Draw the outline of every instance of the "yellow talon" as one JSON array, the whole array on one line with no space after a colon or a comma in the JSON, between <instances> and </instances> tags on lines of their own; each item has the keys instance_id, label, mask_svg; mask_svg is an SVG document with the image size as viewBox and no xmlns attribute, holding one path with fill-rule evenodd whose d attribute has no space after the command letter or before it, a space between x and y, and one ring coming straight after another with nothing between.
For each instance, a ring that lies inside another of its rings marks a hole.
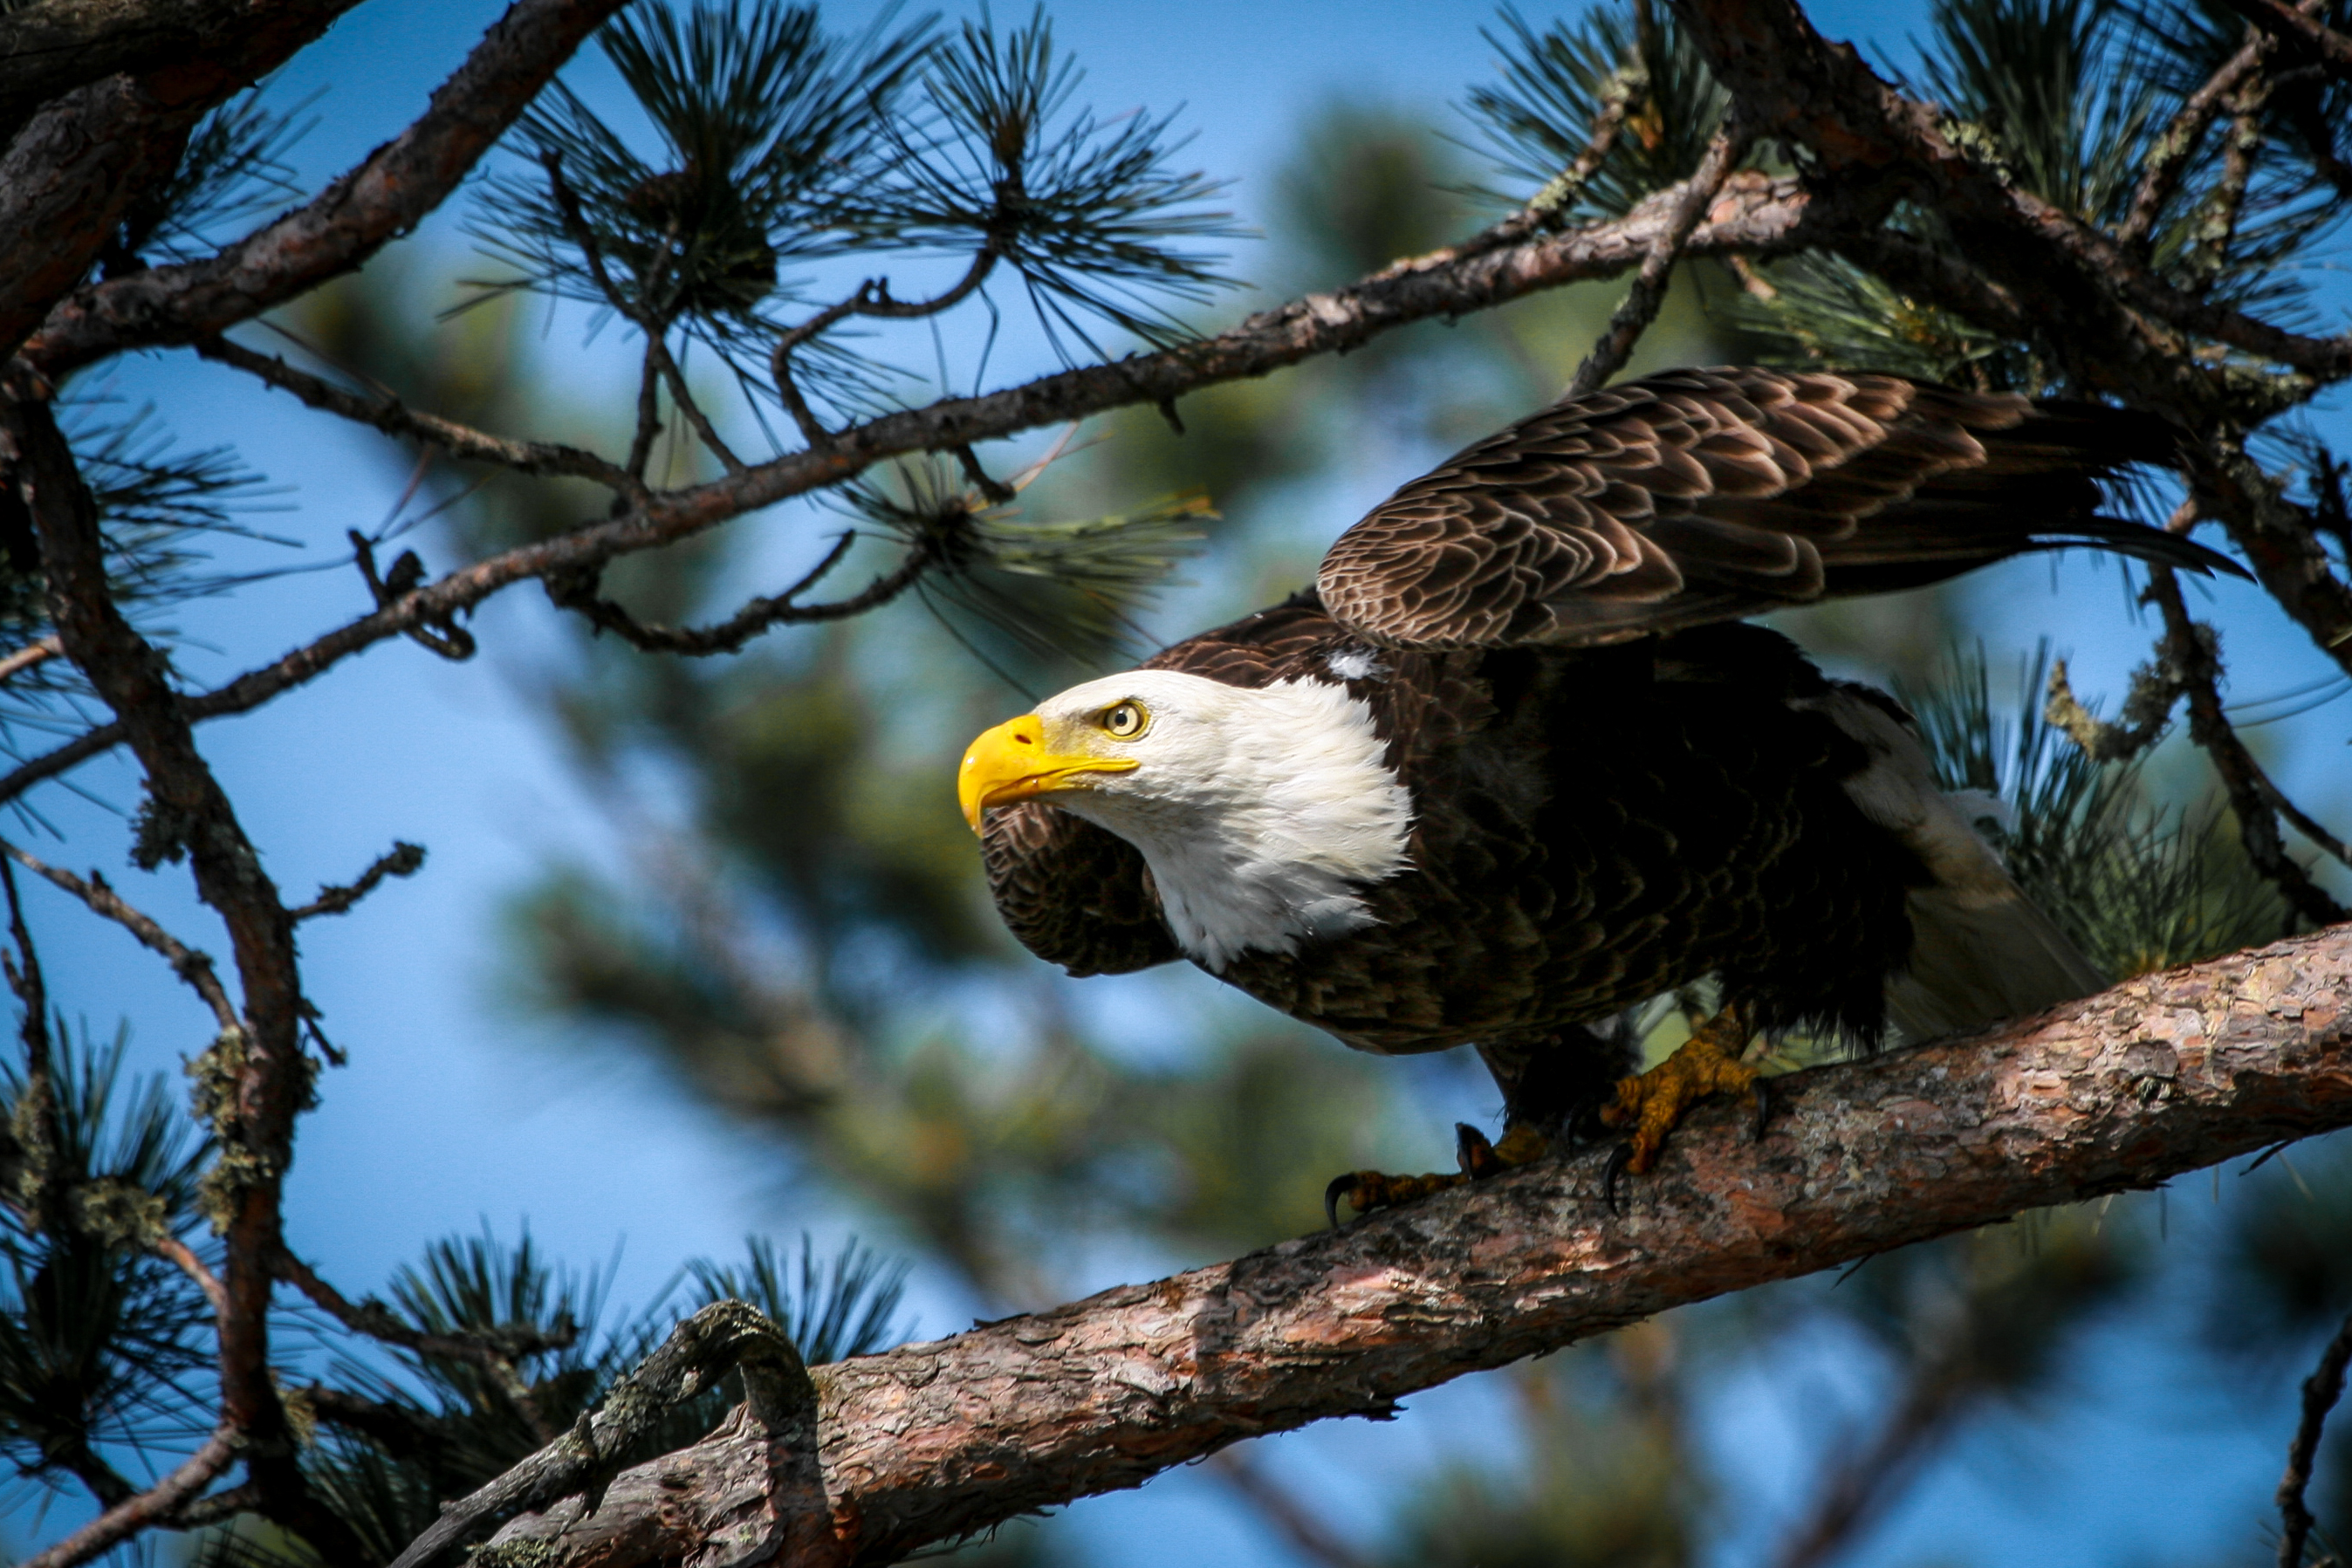
<instances>
[{"instance_id":1,"label":"yellow talon","mask_svg":"<svg viewBox=\"0 0 2352 1568\"><path fill-rule=\"evenodd\" d=\"M1337 1228L1339 1205L1345 1200L1360 1216L1378 1208L1393 1207L1474 1181L1484 1179L1540 1158L1549 1152L1549 1139L1529 1123L1509 1124L1499 1144L1493 1144L1467 1124L1456 1124L1458 1172L1403 1176L1366 1170L1343 1175L1328 1185L1325 1197L1327 1218Z\"/></svg>"},{"instance_id":2,"label":"yellow talon","mask_svg":"<svg viewBox=\"0 0 2352 1568\"><path fill-rule=\"evenodd\" d=\"M1665 1138L1693 1103L1712 1094L1746 1095L1761 1110L1759 1071L1738 1060L1755 1033L1748 1009L1735 1003L1698 1026L1688 1040L1658 1065L1641 1074L1618 1081L1615 1102L1603 1107L1599 1115L1604 1125L1634 1127L1624 1169L1643 1175L1654 1166Z\"/></svg>"}]
</instances>

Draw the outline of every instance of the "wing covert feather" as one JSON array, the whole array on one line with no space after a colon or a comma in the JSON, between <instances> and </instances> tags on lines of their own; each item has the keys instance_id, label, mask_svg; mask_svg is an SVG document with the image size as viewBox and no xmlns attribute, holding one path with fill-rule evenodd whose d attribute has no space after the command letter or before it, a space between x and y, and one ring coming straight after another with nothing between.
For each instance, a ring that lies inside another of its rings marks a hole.
<instances>
[{"instance_id":1,"label":"wing covert feather","mask_svg":"<svg viewBox=\"0 0 2352 1568\"><path fill-rule=\"evenodd\" d=\"M1321 600L1335 621L1381 644L1428 649L1608 643L1831 596L1913 586L2028 550L2086 542L2203 570L2230 562L2181 538L2098 514L2100 481L2131 462L2168 461L2175 449L2172 428L2152 416L2087 404L2036 403L2018 394L1972 392L1889 376L1734 368L1665 371L1553 405L1475 444L1401 490L1340 537L1318 574Z\"/></svg>"}]
</instances>

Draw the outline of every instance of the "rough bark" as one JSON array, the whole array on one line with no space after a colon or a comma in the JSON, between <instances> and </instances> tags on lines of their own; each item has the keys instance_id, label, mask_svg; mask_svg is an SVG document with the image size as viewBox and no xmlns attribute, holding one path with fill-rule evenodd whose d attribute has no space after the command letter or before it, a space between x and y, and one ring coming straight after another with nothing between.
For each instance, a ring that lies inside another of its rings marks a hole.
<instances>
[{"instance_id":1,"label":"rough bark","mask_svg":"<svg viewBox=\"0 0 2352 1568\"><path fill-rule=\"evenodd\" d=\"M362 264L386 242L404 235L444 200L596 26L625 0L516 0L453 75L435 92L425 114L310 202L205 261L146 270L82 287L57 305L21 356L40 373L52 378L127 349L190 343L214 335Z\"/></svg>"},{"instance_id":2,"label":"rough bark","mask_svg":"<svg viewBox=\"0 0 2352 1568\"><path fill-rule=\"evenodd\" d=\"M1821 1270L2044 1206L2157 1185L2187 1170L2352 1124L2352 925L2150 977L1983 1035L1779 1079L1774 1119L1759 1146L1729 1106L1701 1111L1614 1217L1601 1203L1601 1152L1550 1162L1232 1261L816 1371L826 1543L808 1545L812 1518L772 1484L773 1443L739 1418L693 1447L619 1476L592 1514L575 1499L509 1523L477 1564L751 1563L796 1539L801 1561L878 1562L1074 1498L1127 1487L1244 1437L1341 1416L1388 1416L1411 1392L1564 1345L1678 1305Z\"/></svg>"},{"instance_id":3,"label":"rough bark","mask_svg":"<svg viewBox=\"0 0 2352 1568\"><path fill-rule=\"evenodd\" d=\"M250 7L241 28L224 27L212 49L162 57L149 68L101 77L54 98L31 117L0 157L0 232L10 239L0 250L0 350L12 350L42 321L53 304L86 276L131 202L173 174L194 123L204 113L312 41L352 0L302 0ZM0 70L13 69L17 62L0 47ZM14 128L14 117L0 109L0 133Z\"/></svg>"},{"instance_id":4,"label":"rough bark","mask_svg":"<svg viewBox=\"0 0 2352 1568\"><path fill-rule=\"evenodd\" d=\"M231 59L255 47L257 39L281 60L306 37L285 41L268 37L287 30L316 36L312 22L347 9L352 0L331 5L287 5L284 0L45 0L0 15L0 133L21 123L37 106L116 73L144 73L198 61Z\"/></svg>"}]
</instances>

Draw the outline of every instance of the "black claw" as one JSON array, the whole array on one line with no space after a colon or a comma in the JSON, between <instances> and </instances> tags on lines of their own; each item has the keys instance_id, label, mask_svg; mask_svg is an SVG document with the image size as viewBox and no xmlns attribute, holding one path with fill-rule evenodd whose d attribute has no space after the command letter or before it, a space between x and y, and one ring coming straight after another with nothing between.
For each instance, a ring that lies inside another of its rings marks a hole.
<instances>
[{"instance_id":1,"label":"black claw","mask_svg":"<svg viewBox=\"0 0 2352 1568\"><path fill-rule=\"evenodd\" d=\"M1456 1149L1458 1168L1463 1175L1473 1179L1481 1179L1499 1174L1505 1167L1487 1139L1471 1124L1456 1123Z\"/></svg>"},{"instance_id":2,"label":"black claw","mask_svg":"<svg viewBox=\"0 0 2352 1568\"><path fill-rule=\"evenodd\" d=\"M1327 1186L1323 1200L1329 1228L1339 1228L1339 1207L1341 1198L1352 1193L1357 1178L1353 1172L1334 1178Z\"/></svg>"},{"instance_id":3,"label":"black claw","mask_svg":"<svg viewBox=\"0 0 2352 1568\"><path fill-rule=\"evenodd\" d=\"M1619 1204L1617 1192L1619 1180L1628 1168L1633 1156L1633 1145L1630 1141L1618 1144L1612 1150L1604 1168L1602 1178L1604 1205L1612 1216L1622 1215L1622 1211Z\"/></svg>"},{"instance_id":4,"label":"black claw","mask_svg":"<svg viewBox=\"0 0 2352 1568\"><path fill-rule=\"evenodd\" d=\"M1760 1144L1766 1136L1767 1124L1771 1110L1771 1096L1769 1079L1759 1077L1753 1083L1754 1108L1752 1121L1753 1140Z\"/></svg>"}]
</instances>

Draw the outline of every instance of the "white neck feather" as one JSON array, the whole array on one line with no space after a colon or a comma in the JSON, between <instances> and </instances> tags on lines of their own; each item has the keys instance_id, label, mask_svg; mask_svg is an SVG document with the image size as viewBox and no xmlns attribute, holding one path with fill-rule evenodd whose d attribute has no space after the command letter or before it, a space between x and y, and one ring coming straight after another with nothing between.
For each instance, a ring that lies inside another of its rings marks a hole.
<instances>
[{"instance_id":1,"label":"white neck feather","mask_svg":"<svg viewBox=\"0 0 2352 1568\"><path fill-rule=\"evenodd\" d=\"M1412 811L1411 794L1386 767L1369 706L1339 685L1300 678L1261 688L1240 688L1171 672L1141 672L1092 683L1063 696L1080 707L1135 693L1155 707L1154 745L1137 747L1138 771L1055 798L1065 808L1120 835L1139 849L1151 871L1167 924L1183 952L1213 972L1246 950L1292 953L1301 940L1338 936L1372 923L1360 890L1404 870Z\"/></svg>"}]
</instances>

